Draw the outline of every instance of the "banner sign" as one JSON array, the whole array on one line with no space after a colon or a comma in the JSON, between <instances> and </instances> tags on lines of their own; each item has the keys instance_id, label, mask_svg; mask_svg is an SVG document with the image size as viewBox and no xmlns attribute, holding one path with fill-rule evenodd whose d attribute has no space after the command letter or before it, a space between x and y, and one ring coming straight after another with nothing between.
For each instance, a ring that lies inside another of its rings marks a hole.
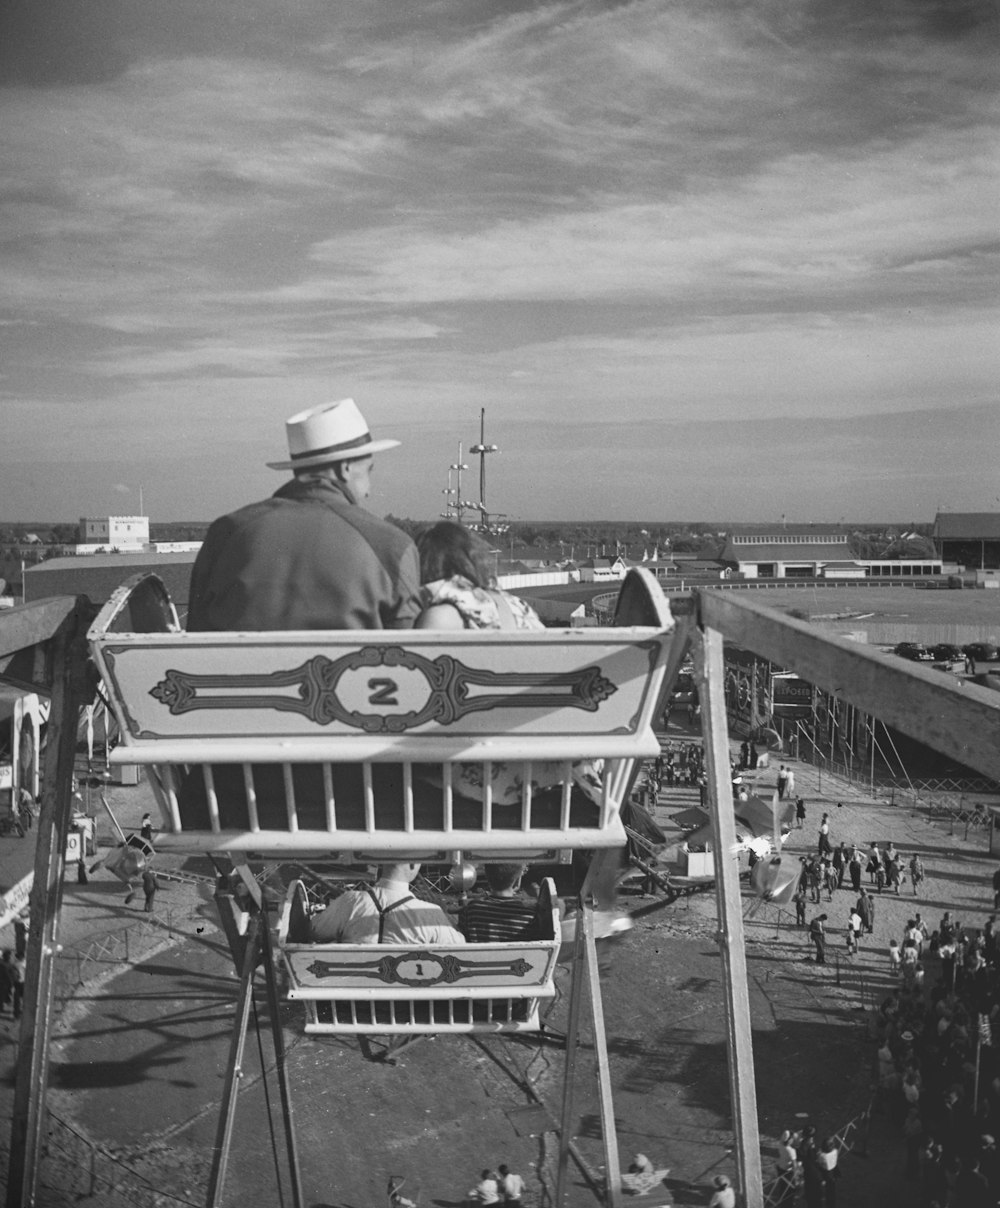
<instances>
[{"instance_id":1,"label":"banner sign","mask_svg":"<svg viewBox=\"0 0 1000 1208\"><path fill-rule=\"evenodd\" d=\"M34 875L33 870L0 896L0 927L6 926L28 906Z\"/></svg>"},{"instance_id":2,"label":"banner sign","mask_svg":"<svg viewBox=\"0 0 1000 1208\"><path fill-rule=\"evenodd\" d=\"M813 685L794 675L777 674L772 676L772 708L774 716L803 716L811 711L813 695Z\"/></svg>"}]
</instances>

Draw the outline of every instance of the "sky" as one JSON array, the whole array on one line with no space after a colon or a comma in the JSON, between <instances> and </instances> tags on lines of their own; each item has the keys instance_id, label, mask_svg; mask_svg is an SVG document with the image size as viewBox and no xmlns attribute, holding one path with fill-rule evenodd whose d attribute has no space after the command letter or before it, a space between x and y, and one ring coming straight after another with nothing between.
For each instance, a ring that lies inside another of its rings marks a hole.
<instances>
[{"instance_id":1,"label":"sky","mask_svg":"<svg viewBox=\"0 0 1000 1208\"><path fill-rule=\"evenodd\" d=\"M66 519L143 511L155 521L204 520L273 492L283 479L263 463L286 456L284 419L301 408L352 396L375 434L404 442L378 458L371 511L429 520L448 505L449 465L464 457L463 498L479 499L478 460L468 454L486 417L488 510L516 519L705 519L931 522L936 511L1000 511L1000 138L1000 16L993 0L654 0L563 3L459 0L5 0L0 14L0 519Z\"/></svg>"}]
</instances>

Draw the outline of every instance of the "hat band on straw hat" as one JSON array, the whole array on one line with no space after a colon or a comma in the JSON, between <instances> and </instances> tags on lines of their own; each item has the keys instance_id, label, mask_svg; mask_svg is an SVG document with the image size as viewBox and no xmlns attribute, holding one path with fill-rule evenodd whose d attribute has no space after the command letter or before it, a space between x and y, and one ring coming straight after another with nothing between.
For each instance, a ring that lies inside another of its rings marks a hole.
<instances>
[{"instance_id":1,"label":"hat band on straw hat","mask_svg":"<svg viewBox=\"0 0 1000 1208\"><path fill-rule=\"evenodd\" d=\"M290 453L290 459L292 463L305 459L326 456L372 444L371 433L367 429L364 433L350 440L320 448L310 448L298 453Z\"/></svg>"}]
</instances>

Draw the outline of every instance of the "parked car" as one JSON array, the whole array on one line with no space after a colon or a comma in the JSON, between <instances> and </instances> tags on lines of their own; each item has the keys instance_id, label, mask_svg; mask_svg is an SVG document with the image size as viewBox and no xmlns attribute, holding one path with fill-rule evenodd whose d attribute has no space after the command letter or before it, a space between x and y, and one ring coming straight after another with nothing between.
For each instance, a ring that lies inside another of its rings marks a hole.
<instances>
[{"instance_id":1,"label":"parked car","mask_svg":"<svg viewBox=\"0 0 1000 1208\"><path fill-rule=\"evenodd\" d=\"M909 659L913 661L932 661L933 657L928 648L919 643L907 642L902 642L895 646L893 652L898 656Z\"/></svg>"},{"instance_id":2,"label":"parked car","mask_svg":"<svg viewBox=\"0 0 1000 1208\"><path fill-rule=\"evenodd\" d=\"M965 655L977 662L984 661L996 661L998 657L998 650L996 646L991 643L985 642L978 642L964 645L961 649Z\"/></svg>"},{"instance_id":3,"label":"parked car","mask_svg":"<svg viewBox=\"0 0 1000 1208\"><path fill-rule=\"evenodd\" d=\"M931 655L935 662L946 662L961 661L966 657L964 651L956 645L947 643L938 643L929 648Z\"/></svg>"}]
</instances>

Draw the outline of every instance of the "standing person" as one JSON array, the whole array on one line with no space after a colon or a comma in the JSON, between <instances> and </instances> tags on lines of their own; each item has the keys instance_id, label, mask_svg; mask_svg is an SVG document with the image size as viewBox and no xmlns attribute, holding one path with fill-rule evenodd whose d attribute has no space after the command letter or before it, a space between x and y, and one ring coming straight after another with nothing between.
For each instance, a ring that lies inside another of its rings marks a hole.
<instances>
[{"instance_id":1,"label":"standing person","mask_svg":"<svg viewBox=\"0 0 1000 1208\"><path fill-rule=\"evenodd\" d=\"M416 547L399 528L368 513L361 505L370 494L373 454L398 446L398 440L374 440L361 413L351 398L298 412L285 422L290 459L267 464L274 469L293 471L294 477L270 497L214 521L196 558L191 577L188 631L210 631L410 628L419 612L419 574Z\"/></svg>"},{"instance_id":2,"label":"standing person","mask_svg":"<svg viewBox=\"0 0 1000 1208\"><path fill-rule=\"evenodd\" d=\"M785 767L782 763L779 768L777 779L777 788L779 800L785 797L787 786L787 772Z\"/></svg>"},{"instance_id":3,"label":"standing person","mask_svg":"<svg viewBox=\"0 0 1000 1208\"><path fill-rule=\"evenodd\" d=\"M826 940L824 924L828 916L824 913L814 917L810 924L810 937L815 947L815 963L820 964L825 964L825 952Z\"/></svg>"},{"instance_id":4,"label":"standing person","mask_svg":"<svg viewBox=\"0 0 1000 1208\"><path fill-rule=\"evenodd\" d=\"M750 761L750 769L755 771L758 767L759 755L754 741L751 740L749 749Z\"/></svg>"},{"instance_id":5,"label":"standing person","mask_svg":"<svg viewBox=\"0 0 1000 1208\"><path fill-rule=\"evenodd\" d=\"M992 879L992 883L995 909L1000 909L1000 867L994 873Z\"/></svg>"},{"instance_id":6,"label":"standing person","mask_svg":"<svg viewBox=\"0 0 1000 1208\"><path fill-rule=\"evenodd\" d=\"M806 816L806 808L804 799L801 796L796 799L796 809L795 813L797 829L803 829Z\"/></svg>"},{"instance_id":7,"label":"standing person","mask_svg":"<svg viewBox=\"0 0 1000 1208\"><path fill-rule=\"evenodd\" d=\"M15 956L18 958L25 958L27 949L27 940L29 921L29 916L23 912L16 917L13 923L13 927L15 939Z\"/></svg>"},{"instance_id":8,"label":"standing person","mask_svg":"<svg viewBox=\"0 0 1000 1208\"><path fill-rule=\"evenodd\" d=\"M856 904L856 908L861 917L865 934L873 934L873 930L875 914L875 903L867 889L862 888L861 893Z\"/></svg>"},{"instance_id":9,"label":"standing person","mask_svg":"<svg viewBox=\"0 0 1000 1208\"><path fill-rule=\"evenodd\" d=\"M888 851L886 853L886 871L888 886L898 897L902 873L901 870L899 857L894 853L891 858Z\"/></svg>"},{"instance_id":10,"label":"standing person","mask_svg":"<svg viewBox=\"0 0 1000 1208\"><path fill-rule=\"evenodd\" d=\"M861 916L856 907L849 912L849 931L850 935L849 950L856 954L859 949L859 945L863 924Z\"/></svg>"},{"instance_id":11,"label":"standing person","mask_svg":"<svg viewBox=\"0 0 1000 1208\"><path fill-rule=\"evenodd\" d=\"M869 875L869 884L875 884L879 871L882 870L882 855L877 843L874 842L870 844L866 870Z\"/></svg>"},{"instance_id":12,"label":"standing person","mask_svg":"<svg viewBox=\"0 0 1000 1208\"><path fill-rule=\"evenodd\" d=\"M6 1005L12 1001L15 981L15 973L13 965L13 955L10 949L5 949L0 956L0 1015L5 1011Z\"/></svg>"},{"instance_id":13,"label":"standing person","mask_svg":"<svg viewBox=\"0 0 1000 1208\"><path fill-rule=\"evenodd\" d=\"M11 961L12 993L12 1013L15 1020L21 1018L25 981L26 962L24 957L15 955Z\"/></svg>"},{"instance_id":14,"label":"standing person","mask_svg":"<svg viewBox=\"0 0 1000 1208\"><path fill-rule=\"evenodd\" d=\"M821 856L826 855L831 853L832 847L829 835L829 814L825 812L822 816L818 837L818 851Z\"/></svg>"},{"instance_id":15,"label":"standing person","mask_svg":"<svg viewBox=\"0 0 1000 1208\"><path fill-rule=\"evenodd\" d=\"M842 887L846 869L847 859L846 844L842 841L839 846L834 849L831 864L836 877L836 888L838 889Z\"/></svg>"},{"instance_id":16,"label":"standing person","mask_svg":"<svg viewBox=\"0 0 1000 1208\"><path fill-rule=\"evenodd\" d=\"M33 823L35 802L31 793L24 786L20 786L18 793L20 808L20 816L26 830L31 830Z\"/></svg>"},{"instance_id":17,"label":"standing person","mask_svg":"<svg viewBox=\"0 0 1000 1208\"><path fill-rule=\"evenodd\" d=\"M741 770L747 769L749 764L749 745L747 741L743 740L739 747L740 755L740 759L739 766Z\"/></svg>"},{"instance_id":18,"label":"standing person","mask_svg":"<svg viewBox=\"0 0 1000 1208\"><path fill-rule=\"evenodd\" d=\"M817 1166L822 1173L824 1192L824 1208L835 1208L836 1200L836 1184L840 1173L838 1168L839 1146L832 1138L825 1138L821 1144L815 1158Z\"/></svg>"},{"instance_id":19,"label":"standing person","mask_svg":"<svg viewBox=\"0 0 1000 1208\"><path fill-rule=\"evenodd\" d=\"M785 796L790 798L794 795L795 789L795 778L793 769L789 766L786 769Z\"/></svg>"},{"instance_id":20,"label":"standing person","mask_svg":"<svg viewBox=\"0 0 1000 1208\"><path fill-rule=\"evenodd\" d=\"M796 925L801 927L806 925L806 892L800 877L793 898L796 914Z\"/></svg>"},{"instance_id":21,"label":"standing person","mask_svg":"<svg viewBox=\"0 0 1000 1208\"><path fill-rule=\"evenodd\" d=\"M507 1165L500 1163L498 1170L500 1191L503 1196L503 1203L509 1207L522 1208L525 1185L524 1179L518 1174L511 1171Z\"/></svg>"},{"instance_id":22,"label":"standing person","mask_svg":"<svg viewBox=\"0 0 1000 1208\"><path fill-rule=\"evenodd\" d=\"M147 913L153 913L153 905L156 893L159 887L159 882L155 872L147 865L142 872L141 879L144 896L144 911Z\"/></svg>"},{"instance_id":23,"label":"standing person","mask_svg":"<svg viewBox=\"0 0 1000 1208\"><path fill-rule=\"evenodd\" d=\"M918 853L914 853L909 862L909 867L914 896L918 896L919 888L925 878L925 872L922 860Z\"/></svg>"},{"instance_id":24,"label":"standing person","mask_svg":"<svg viewBox=\"0 0 1000 1208\"><path fill-rule=\"evenodd\" d=\"M809 891L810 899L814 904L818 904L821 900L820 891L821 882L820 867L815 857L809 856L805 864L806 883Z\"/></svg>"},{"instance_id":25,"label":"standing person","mask_svg":"<svg viewBox=\"0 0 1000 1208\"><path fill-rule=\"evenodd\" d=\"M848 869L851 879L852 891L859 894L861 893L862 864L861 854L858 848L854 846L848 865Z\"/></svg>"}]
</instances>

